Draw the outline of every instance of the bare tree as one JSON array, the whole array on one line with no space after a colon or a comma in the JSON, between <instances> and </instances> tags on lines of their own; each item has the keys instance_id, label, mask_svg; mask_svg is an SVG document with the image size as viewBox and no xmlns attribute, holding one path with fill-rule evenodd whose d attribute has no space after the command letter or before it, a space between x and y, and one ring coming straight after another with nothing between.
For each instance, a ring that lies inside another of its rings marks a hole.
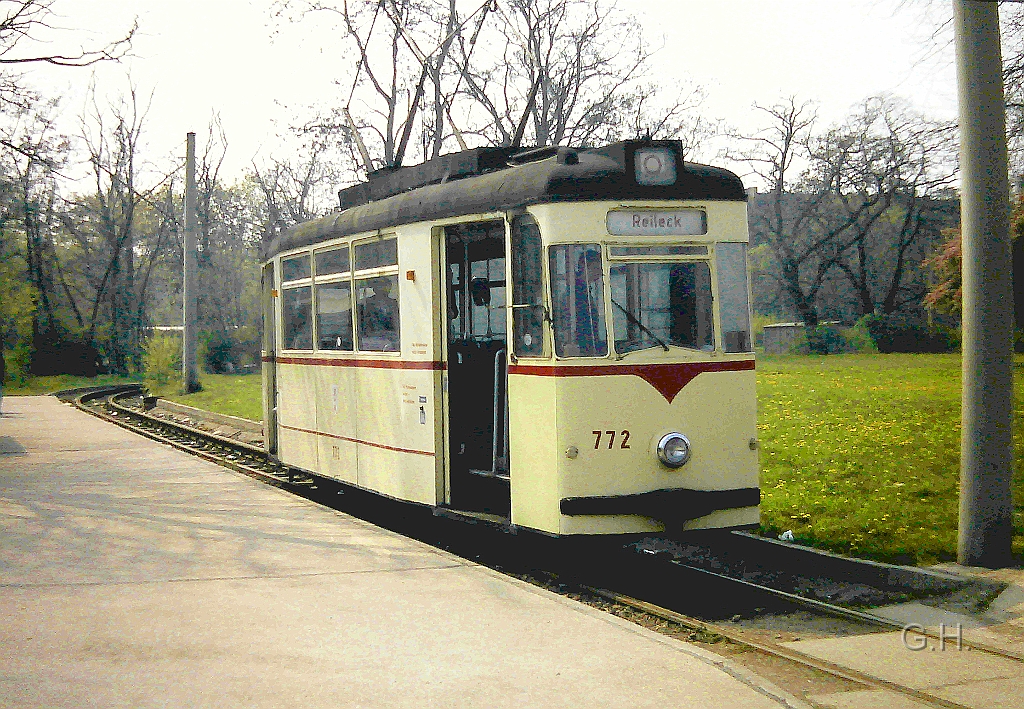
<instances>
[{"instance_id":1,"label":"bare tree","mask_svg":"<svg viewBox=\"0 0 1024 709\"><path fill-rule=\"evenodd\" d=\"M133 24L121 38L99 46L79 46L50 52L51 43L40 44L40 35L52 32L55 0L0 0L0 147L11 161L22 163L14 183L20 187L21 215L26 241L25 266L43 311L44 327L52 327L57 317L50 299L52 274L45 251L50 242L45 233L53 227L56 188L51 174L55 168L52 146L25 140L24 126L27 116L35 116L35 123L52 111L52 106L42 101L39 95L25 87L23 78L17 71L19 67L43 64L67 67L87 67L103 61L117 61L128 51L137 26ZM4 228L0 233L0 252L6 259L18 251L10 239L10 230ZM0 361L4 357L10 328L6 333L0 333ZM33 308L32 327L35 336L40 332L39 312ZM52 126L38 136L49 141L55 140ZM67 34L58 30L56 35L68 47ZM47 51L39 51L40 46L46 46Z\"/></svg>"},{"instance_id":2,"label":"bare tree","mask_svg":"<svg viewBox=\"0 0 1024 709\"><path fill-rule=\"evenodd\" d=\"M412 107L420 102L432 64L420 62L410 48L410 36L417 34L425 19L429 20L429 0L424 3L413 0L342 0L340 6L315 0L281 0L277 3L278 13L299 20L311 15L330 16L338 22L357 59L353 75L338 83L351 83L351 90L343 106L335 106L312 121L319 130L333 132L354 146L354 131L372 132L378 140L368 142L377 166L394 165L406 123L413 118ZM440 63L434 63L435 78L440 71ZM350 121L352 113L357 117Z\"/></svg>"},{"instance_id":3,"label":"bare tree","mask_svg":"<svg viewBox=\"0 0 1024 709\"><path fill-rule=\"evenodd\" d=\"M754 136L734 136L741 148L728 157L745 162L767 187L767 194L753 216L752 227L754 244L763 243L770 249L777 269L772 275L781 290L804 323L810 335L818 326L817 295L842 248L835 246L835 234L828 232L820 233L810 224L820 200L800 192L801 160L809 161L808 146L816 115L810 103L799 103L793 96L770 107L755 107L770 119L771 125Z\"/></svg>"},{"instance_id":4,"label":"bare tree","mask_svg":"<svg viewBox=\"0 0 1024 709\"><path fill-rule=\"evenodd\" d=\"M756 135L737 139L742 148L730 157L744 160L769 190L751 203L751 226L759 277L774 280L779 309L793 311L804 322L809 344L816 352L825 347L816 329L823 309L834 315L852 311L855 317L875 313L889 314L905 308L917 309L927 289L922 264L955 214L955 202L950 199L950 188L956 173L954 125L927 120L899 98L882 96L866 99L845 121L824 131L814 131L814 114L809 104L800 104L792 97L769 108L759 108L771 119L771 125Z\"/></svg>"},{"instance_id":5,"label":"bare tree","mask_svg":"<svg viewBox=\"0 0 1024 709\"><path fill-rule=\"evenodd\" d=\"M15 149L8 153L8 168L17 180L21 225L25 238L25 257L29 282L36 291L38 308L33 316L33 332L34 336L60 327L51 296L57 279L54 267L52 236L58 225L56 206L59 200L55 175L68 160L69 140L55 128L55 118L60 109L56 100L44 102L40 100L31 109L18 106L8 112L8 140Z\"/></svg>"},{"instance_id":6,"label":"bare tree","mask_svg":"<svg viewBox=\"0 0 1024 709\"><path fill-rule=\"evenodd\" d=\"M173 228L173 221L163 214L148 221L157 225L153 235L157 243L143 243L140 237L149 231L140 229L143 208L160 209L153 196L165 181L159 179L154 187L142 191L137 186L140 164L140 142L148 104L143 104L132 86L126 97L106 108L101 107L93 90L90 111L82 120L82 140L88 155L95 187L92 193L70 199L71 207L63 217L63 226L77 248L79 270L86 286L78 295L89 306L80 308L84 316L85 339L90 343L102 340L111 371L122 373L136 372L141 365L141 347L146 319L147 292L154 259L160 259Z\"/></svg>"},{"instance_id":7,"label":"bare tree","mask_svg":"<svg viewBox=\"0 0 1024 709\"><path fill-rule=\"evenodd\" d=\"M137 29L137 23L133 23L123 36L99 47L87 47L82 45L53 53L37 51L40 45L37 35L53 30L51 23L56 15L53 8L57 0L0 0L0 114L10 107L29 109L39 101L38 94L26 88L23 83L23 77L15 70L21 67L42 64L64 67L88 67L104 61L118 61L130 50L132 40ZM18 147L4 137L0 137L0 145L16 151ZM66 41L66 35L60 39Z\"/></svg>"},{"instance_id":8,"label":"bare tree","mask_svg":"<svg viewBox=\"0 0 1024 709\"><path fill-rule=\"evenodd\" d=\"M418 125L420 155L426 159L471 143L508 146L515 144L588 146L630 137L681 138L690 150L715 129L698 115L704 92L679 80L674 91L665 91L649 74L652 54L635 20L622 12L610 0L514 0L498 3L486 0L468 12L458 10L456 0L343 0L339 4L312 0L278 0L279 15L296 21L313 14L336 18L357 60L350 76L338 82L352 88L336 107L322 112L307 125L330 134L343 145L354 165L360 134L368 145L373 169L398 165L404 160Z\"/></svg>"},{"instance_id":9,"label":"bare tree","mask_svg":"<svg viewBox=\"0 0 1024 709\"><path fill-rule=\"evenodd\" d=\"M288 160L269 159L262 167L253 165L252 178L259 188L264 200L266 221L263 238L269 240L289 226L321 216L332 208L335 202L333 190L340 178L340 170L329 158L331 149L330 140L320 136L306 142L298 157Z\"/></svg>"},{"instance_id":10,"label":"bare tree","mask_svg":"<svg viewBox=\"0 0 1024 709\"><path fill-rule=\"evenodd\" d=\"M5 142L15 149L0 151L0 184L2 195L3 220L0 226L0 349L17 345L21 338L19 369L26 364L29 347L47 333L60 328L60 311L54 299L55 284L59 279L59 269L55 269L53 236L58 223L59 198L55 176L68 157L68 140L54 128L54 118L58 111L57 103L38 101L24 105L8 105L5 114L7 120Z\"/></svg>"},{"instance_id":11,"label":"bare tree","mask_svg":"<svg viewBox=\"0 0 1024 709\"><path fill-rule=\"evenodd\" d=\"M935 245L954 211L947 197L957 171L953 123L930 121L911 109L904 101L888 96L868 98L854 115L816 143L815 159L821 161L823 171L835 181L831 206L837 213L831 218L848 223L849 247L835 262L855 292L860 316L878 312L888 315L908 305L918 306L927 289L918 267Z\"/></svg>"},{"instance_id":12,"label":"bare tree","mask_svg":"<svg viewBox=\"0 0 1024 709\"><path fill-rule=\"evenodd\" d=\"M689 137L691 144L699 134L691 124L704 125L693 114L704 96L700 90L676 79L684 87L668 97L650 77L651 47L635 18L622 13L612 1L600 0L515 0L498 5L497 20L484 28L483 43L502 48L500 55L471 52L475 46L461 36L457 39L457 59L465 93L487 117L478 129L492 144L511 145L524 112L529 116L529 139L538 146L562 144L588 146L630 137Z\"/></svg>"}]
</instances>

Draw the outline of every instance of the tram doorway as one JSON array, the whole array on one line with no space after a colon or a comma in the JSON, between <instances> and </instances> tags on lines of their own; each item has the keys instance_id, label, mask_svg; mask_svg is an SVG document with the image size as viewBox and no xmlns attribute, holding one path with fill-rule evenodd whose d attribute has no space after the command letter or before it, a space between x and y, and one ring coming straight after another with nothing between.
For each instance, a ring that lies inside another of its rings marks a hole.
<instances>
[{"instance_id":1,"label":"tram doorway","mask_svg":"<svg viewBox=\"0 0 1024 709\"><path fill-rule=\"evenodd\" d=\"M276 298L274 268L272 263L264 266L262 274L263 310L263 360L262 365L263 389L263 413L265 444L268 453L275 456L278 452L277 426L278 387L277 383L276 342Z\"/></svg>"},{"instance_id":2,"label":"tram doorway","mask_svg":"<svg viewBox=\"0 0 1024 709\"><path fill-rule=\"evenodd\" d=\"M447 362L446 431L449 467L448 486L452 508L500 515L507 518L510 514L509 454L509 422L507 392L506 283L506 232L504 220L453 225L445 228L445 255Z\"/></svg>"}]
</instances>

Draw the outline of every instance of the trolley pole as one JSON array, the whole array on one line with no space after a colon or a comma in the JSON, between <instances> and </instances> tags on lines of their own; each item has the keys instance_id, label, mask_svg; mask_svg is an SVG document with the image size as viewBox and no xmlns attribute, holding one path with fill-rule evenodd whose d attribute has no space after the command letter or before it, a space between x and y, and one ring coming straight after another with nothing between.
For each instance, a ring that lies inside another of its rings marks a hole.
<instances>
[{"instance_id":1,"label":"trolley pole","mask_svg":"<svg viewBox=\"0 0 1024 709\"><path fill-rule=\"evenodd\" d=\"M198 244L196 210L195 151L195 133L190 131L187 135L185 196L185 214L183 300L183 349L182 364L184 389L187 394L199 391L201 387L198 377L197 356L198 325L197 320L198 299L197 292L197 248Z\"/></svg>"},{"instance_id":2,"label":"trolley pole","mask_svg":"<svg viewBox=\"0 0 1024 709\"><path fill-rule=\"evenodd\" d=\"M1009 219L1010 205L1001 56L997 2L954 0L960 135L963 310L961 479L959 507L958 562L967 565L998 567L1010 561L1012 534L1012 358L1013 302Z\"/></svg>"}]
</instances>

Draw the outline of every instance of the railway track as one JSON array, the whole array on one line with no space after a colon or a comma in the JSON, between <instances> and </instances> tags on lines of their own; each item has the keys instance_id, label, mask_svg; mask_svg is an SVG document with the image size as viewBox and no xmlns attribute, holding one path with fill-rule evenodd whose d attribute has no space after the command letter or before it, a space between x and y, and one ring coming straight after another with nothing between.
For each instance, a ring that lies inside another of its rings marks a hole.
<instances>
[{"instance_id":1,"label":"railway track","mask_svg":"<svg viewBox=\"0 0 1024 709\"><path fill-rule=\"evenodd\" d=\"M795 592L784 587L808 576L807 569L839 583L845 598L895 601L939 594L995 595L1002 588L995 584L924 570L856 560L735 533L706 535L697 546L686 546L676 539L649 537L610 551L606 546L533 555L544 541L524 545L522 537L511 544L510 535L446 535L408 524L409 515L404 515L399 531L555 590L572 591L638 612L700 634L710 634L740 646L860 686L902 694L929 706L962 709L966 706L938 696L812 656L753 632L717 622L738 610L748 614L804 612L834 618L862 629L881 631L902 630L903 624L861 609L814 597L814 589ZM370 501L374 496L272 460L262 448L151 414L141 384L58 392L58 398L129 430L308 498L364 517L346 504L338 506L338 494ZM1024 664L1024 655L976 641L963 641L963 647ZM560 569L554 573L536 568L537 557L547 566ZM938 639L937 633L924 630L921 634ZM444 521L462 530L465 523Z\"/></svg>"},{"instance_id":2,"label":"railway track","mask_svg":"<svg viewBox=\"0 0 1024 709\"><path fill-rule=\"evenodd\" d=\"M141 385L124 385L116 387L98 387L57 393L58 398L92 414L144 436L189 452L199 457L277 486L284 487L308 497L310 492L327 487L324 480L272 460L262 448L207 431L146 413L144 390ZM128 406L125 401L138 400L138 406Z\"/></svg>"}]
</instances>

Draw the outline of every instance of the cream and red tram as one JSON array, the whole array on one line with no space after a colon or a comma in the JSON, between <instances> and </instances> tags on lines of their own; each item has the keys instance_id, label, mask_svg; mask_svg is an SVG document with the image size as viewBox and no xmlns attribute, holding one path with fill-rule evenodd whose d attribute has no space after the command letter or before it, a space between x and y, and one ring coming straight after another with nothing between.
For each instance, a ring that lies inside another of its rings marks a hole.
<instances>
[{"instance_id":1,"label":"cream and red tram","mask_svg":"<svg viewBox=\"0 0 1024 709\"><path fill-rule=\"evenodd\" d=\"M684 161L675 141L631 141L588 150L545 149L514 153L508 149L482 148L372 175L371 181L340 191L341 211L288 230L264 246L264 409L268 448L284 463L392 498L555 535L613 534L749 526L760 520L754 362L751 341L746 256L748 238L745 191L735 174Z\"/></svg>"}]
</instances>

